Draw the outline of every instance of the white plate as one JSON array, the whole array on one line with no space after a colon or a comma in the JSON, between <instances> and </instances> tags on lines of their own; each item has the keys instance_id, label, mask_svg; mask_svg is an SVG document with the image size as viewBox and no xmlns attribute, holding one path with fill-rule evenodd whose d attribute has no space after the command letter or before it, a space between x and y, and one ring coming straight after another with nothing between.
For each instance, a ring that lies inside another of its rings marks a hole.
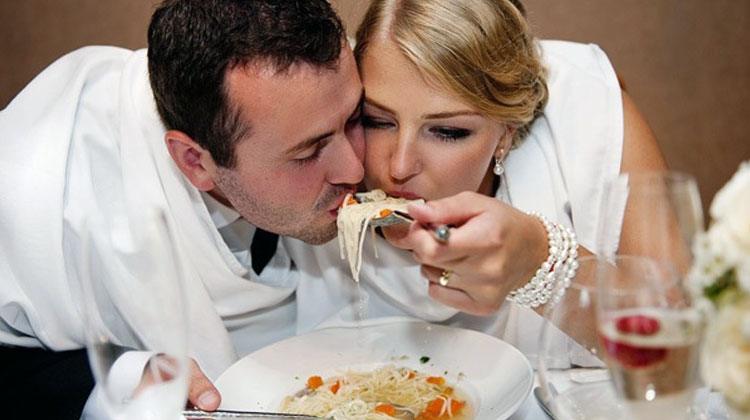
<instances>
[{"instance_id":1,"label":"white plate","mask_svg":"<svg viewBox=\"0 0 750 420\"><path fill-rule=\"evenodd\" d=\"M411 368L427 374L443 376L467 397L477 420L506 419L517 410L531 391L533 384L533 372L528 360L514 347L496 338L476 331L446 327L413 320L401 320L394 322L365 324L357 328L327 328L284 340L259 350L243 358L225 371L215 383L222 395L222 408L231 409L265 411L277 411L283 398L304 388L307 378L312 375L327 377L345 373L347 369L363 371L389 364ZM419 361L424 355L430 360L424 364Z\"/></svg>"}]
</instances>

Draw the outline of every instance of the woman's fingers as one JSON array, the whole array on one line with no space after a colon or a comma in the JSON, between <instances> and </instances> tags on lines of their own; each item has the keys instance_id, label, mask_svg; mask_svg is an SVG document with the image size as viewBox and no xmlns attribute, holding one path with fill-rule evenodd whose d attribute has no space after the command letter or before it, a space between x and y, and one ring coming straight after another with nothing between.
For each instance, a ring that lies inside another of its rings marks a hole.
<instances>
[{"instance_id":1,"label":"woman's fingers","mask_svg":"<svg viewBox=\"0 0 750 420\"><path fill-rule=\"evenodd\" d=\"M423 265L421 269L423 275L427 278L430 283L439 285L444 287L462 290L466 285L462 280L460 275L451 270L432 266Z\"/></svg>"},{"instance_id":2,"label":"woman's fingers","mask_svg":"<svg viewBox=\"0 0 750 420\"><path fill-rule=\"evenodd\" d=\"M465 278L460 274L452 271L437 267L423 265L421 269L422 273L429 281L429 295L434 299L444 304L473 315L487 315L496 311L499 305L488 295L480 291L486 290L486 286L479 284L474 284L473 279Z\"/></svg>"},{"instance_id":3,"label":"woman's fingers","mask_svg":"<svg viewBox=\"0 0 750 420\"><path fill-rule=\"evenodd\" d=\"M486 201L491 200L497 203L497 200L479 194L474 192L463 192L453 196L431 201L424 204L412 204L408 206L408 210L411 217L421 224L426 225L432 225L449 224L459 226L468 220L484 211L487 205Z\"/></svg>"},{"instance_id":4,"label":"woman's fingers","mask_svg":"<svg viewBox=\"0 0 750 420\"><path fill-rule=\"evenodd\" d=\"M488 223L484 215L478 215L461 226L450 229L451 233L448 241L444 242L437 241L434 236L433 228L416 225L407 235L399 239L399 246L412 250L419 262L436 266L443 266L478 257L485 254L497 252L502 244L501 227Z\"/></svg>"}]
</instances>

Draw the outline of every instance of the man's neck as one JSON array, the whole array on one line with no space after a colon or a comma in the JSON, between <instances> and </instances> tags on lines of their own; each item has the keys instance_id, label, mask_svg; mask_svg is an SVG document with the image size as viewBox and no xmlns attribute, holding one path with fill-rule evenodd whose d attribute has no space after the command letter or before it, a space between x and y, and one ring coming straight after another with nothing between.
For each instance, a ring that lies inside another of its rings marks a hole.
<instances>
[{"instance_id":1,"label":"man's neck","mask_svg":"<svg viewBox=\"0 0 750 420\"><path fill-rule=\"evenodd\" d=\"M220 190L218 187L217 187L212 190L205 192L208 194L213 198L222 204L236 211L232 205L229 201Z\"/></svg>"}]
</instances>

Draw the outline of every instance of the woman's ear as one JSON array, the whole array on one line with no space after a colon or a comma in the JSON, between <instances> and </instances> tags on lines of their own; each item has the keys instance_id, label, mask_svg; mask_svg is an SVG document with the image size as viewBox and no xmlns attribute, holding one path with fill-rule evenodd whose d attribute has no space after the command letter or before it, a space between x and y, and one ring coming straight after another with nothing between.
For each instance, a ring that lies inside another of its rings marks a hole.
<instances>
[{"instance_id":1,"label":"woman's ear","mask_svg":"<svg viewBox=\"0 0 750 420\"><path fill-rule=\"evenodd\" d=\"M515 126L508 125L506 124L502 135L498 143L494 156L496 158L503 160L510 150L513 145L513 140L515 136L517 129Z\"/></svg>"},{"instance_id":2,"label":"woman's ear","mask_svg":"<svg viewBox=\"0 0 750 420\"><path fill-rule=\"evenodd\" d=\"M215 184L213 180L216 172L216 166L209 152L196 143L189 135L177 130L169 130L165 135L165 142L170 155L180 170L196 188L202 191L209 191L215 188Z\"/></svg>"}]
</instances>

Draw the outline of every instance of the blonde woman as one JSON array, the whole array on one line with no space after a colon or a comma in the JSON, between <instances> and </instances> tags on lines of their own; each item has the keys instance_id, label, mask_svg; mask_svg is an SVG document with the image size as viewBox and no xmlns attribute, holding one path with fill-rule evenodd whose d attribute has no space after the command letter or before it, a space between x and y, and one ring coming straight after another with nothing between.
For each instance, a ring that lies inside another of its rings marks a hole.
<instances>
[{"instance_id":1,"label":"blonde woman","mask_svg":"<svg viewBox=\"0 0 750 420\"><path fill-rule=\"evenodd\" d=\"M367 189L380 188L393 195L426 199L429 203L410 212L418 221L405 228L386 230L387 243L379 237L379 259L366 246L359 293L333 245L305 249L290 242L293 256L303 274L298 291L300 328L356 318L403 315L490 330L517 344L524 339L516 322L524 302L550 300L523 288L550 257L547 228L558 226L577 234L579 256L593 251L599 197L604 181L620 172L662 169L665 165L652 133L630 99L620 89L615 72L605 54L597 46L555 41L535 41L517 2L506 0L373 0L358 32L355 53L365 91L363 116L366 138L365 180ZM441 224L452 225L447 243L436 241L429 227ZM622 232L622 243L633 233Z\"/></svg>"}]
</instances>

